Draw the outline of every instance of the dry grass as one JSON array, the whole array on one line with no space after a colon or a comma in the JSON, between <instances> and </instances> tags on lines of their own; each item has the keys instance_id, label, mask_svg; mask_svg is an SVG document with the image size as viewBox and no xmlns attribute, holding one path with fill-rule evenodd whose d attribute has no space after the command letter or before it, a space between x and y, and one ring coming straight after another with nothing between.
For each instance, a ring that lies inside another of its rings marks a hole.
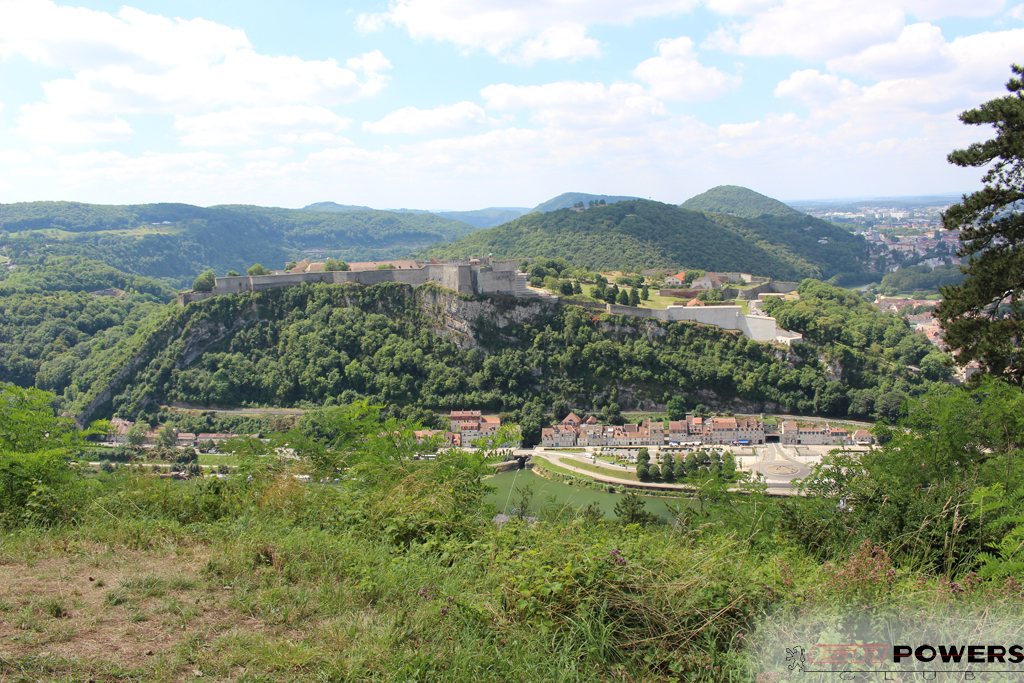
<instances>
[{"instance_id":1,"label":"dry grass","mask_svg":"<svg viewBox=\"0 0 1024 683\"><path fill-rule=\"evenodd\" d=\"M182 675L194 677L193 669L201 672L202 658L194 655L197 648L228 642L274 637L285 639L303 636L295 630L269 626L262 621L242 614L230 604L233 592L202 573L210 557L209 549L201 545L177 548L171 552L131 551L99 544L77 543L69 547L40 548L39 554L17 559L7 557L0 568L0 662L29 674L28 680L58 679L68 673L102 676L104 672L134 672L148 679L176 680ZM0 665L0 681L9 672Z\"/></svg>"}]
</instances>

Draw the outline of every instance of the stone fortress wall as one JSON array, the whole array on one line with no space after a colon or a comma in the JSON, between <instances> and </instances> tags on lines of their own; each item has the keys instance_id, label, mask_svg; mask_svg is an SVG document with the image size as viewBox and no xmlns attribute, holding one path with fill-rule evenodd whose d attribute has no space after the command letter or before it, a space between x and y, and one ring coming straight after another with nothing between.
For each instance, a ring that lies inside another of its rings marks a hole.
<instances>
[{"instance_id":1,"label":"stone fortress wall","mask_svg":"<svg viewBox=\"0 0 1024 683\"><path fill-rule=\"evenodd\" d=\"M355 283L366 285L395 282L417 286L432 282L462 294L501 294L513 296L533 296L526 287L527 276L518 272L519 261L495 261L488 259L472 264L454 261L424 264L421 268L344 271L326 271L249 276L217 277L215 286L211 292L186 292L178 295L180 305L220 295L265 291L278 288L321 283L332 284Z\"/></svg>"},{"instance_id":2,"label":"stone fortress wall","mask_svg":"<svg viewBox=\"0 0 1024 683\"><path fill-rule=\"evenodd\" d=\"M185 292L178 295L179 306L203 300L213 296L266 291L278 288L320 283L332 284L355 283L366 285L394 282L417 286L432 282L462 294L492 294L522 297L537 297L537 293L527 288L528 276L518 271L519 261L495 261L489 258L472 260L476 263L455 260L425 264L420 268L292 273L258 276L217 277L214 289L210 292ZM579 305L617 315L655 318L666 322L687 321L717 326L729 330L737 330L755 341L786 343L801 339L801 335L779 329L773 317L744 315L740 306L671 306L667 309L653 309L567 300L566 305ZM554 301L559 302L558 297L549 297Z\"/></svg>"}]
</instances>

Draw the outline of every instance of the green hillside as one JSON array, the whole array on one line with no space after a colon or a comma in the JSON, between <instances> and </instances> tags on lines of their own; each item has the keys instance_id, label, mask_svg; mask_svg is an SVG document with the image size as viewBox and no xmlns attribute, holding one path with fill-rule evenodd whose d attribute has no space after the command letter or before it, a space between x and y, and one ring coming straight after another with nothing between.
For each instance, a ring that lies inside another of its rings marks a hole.
<instances>
[{"instance_id":1,"label":"green hillside","mask_svg":"<svg viewBox=\"0 0 1024 683\"><path fill-rule=\"evenodd\" d=\"M424 252L425 256L442 258L465 257L493 253L496 258L562 257L576 265L602 269L687 267L711 270L748 272L783 280L797 280L807 277L827 279L839 274L860 272L860 262L868 262L865 241L826 222L801 214L793 216L767 216L755 221L722 214L704 213L646 200L627 200L580 212L567 209L546 213L532 213L506 224L472 234L456 243L436 246Z\"/></svg>"},{"instance_id":2,"label":"green hillside","mask_svg":"<svg viewBox=\"0 0 1024 683\"><path fill-rule=\"evenodd\" d=\"M95 260L132 274L164 279L178 287L187 287L195 276L211 267L218 275L230 270L241 272L257 261L270 268L282 268L287 261L301 259L305 250L327 250L330 255L352 260L397 258L426 245L458 239L476 230L471 225L432 214L397 213L369 210L343 211L314 211L239 205L201 207L184 204L156 204L117 206L95 205L72 202L37 202L0 205L0 247L6 247L3 253L21 266L40 262L48 256L75 255Z\"/></svg>"},{"instance_id":3,"label":"green hillside","mask_svg":"<svg viewBox=\"0 0 1024 683\"><path fill-rule=\"evenodd\" d=\"M681 207L687 209L736 215L745 218L757 218L766 214L775 216L790 217L803 214L776 200L741 186L723 185L713 188L682 203Z\"/></svg>"},{"instance_id":4,"label":"green hillside","mask_svg":"<svg viewBox=\"0 0 1024 683\"><path fill-rule=\"evenodd\" d=\"M732 398L746 402L752 412L783 408L801 414L870 416L876 398L898 386L905 396L921 392L929 382L907 368L935 349L901 319L885 314L848 292L808 280L804 305L787 315L795 327L804 324L807 307L825 309L830 330L844 331L843 347L827 347L842 364L838 382L818 353L808 350L792 361L774 347L713 326L613 316L596 320L591 310L573 306L536 306L536 302L501 299L471 300L439 287L325 285L216 297L182 308L165 308L163 320L77 361L61 402L76 414L106 390L112 398L87 415L90 419L115 412L126 417L156 405L175 402L203 406L334 404L365 398L407 413L472 408L494 411L518 411L528 438L536 439L536 414L558 397L588 412L602 412L609 418L640 403L664 405L672 395L683 395L693 408L699 402L733 407ZM467 310L458 325L437 313L455 296ZM856 304L832 310L834 297L846 297ZM469 330L471 345L458 341ZM649 325L657 325L661 330L652 338Z\"/></svg>"},{"instance_id":5,"label":"green hillside","mask_svg":"<svg viewBox=\"0 0 1024 683\"><path fill-rule=\"evenodd\" d=\"M594 194L575 192L567 192L544 202L536 206L532 211L544 213L554 211L560 209L573 207L576 203L581 202L585 204L592 200L596 202L603 199L607 205L617 202L636 199L638 197L626 196L618 196Z\"/></svg>"},{"instance_id":6,"label":"green hillside","mask_svg":"<svg viewBox=\"0 0 1024 683\"><path fill-rule=\"evenodd\" d=\"M514 207L493 207L478 210L466 211L437 212L437 215L447 218L464 222L481 229L489 228L515 219L529 212L529 209Z\"/></svg>"}]
</instances>

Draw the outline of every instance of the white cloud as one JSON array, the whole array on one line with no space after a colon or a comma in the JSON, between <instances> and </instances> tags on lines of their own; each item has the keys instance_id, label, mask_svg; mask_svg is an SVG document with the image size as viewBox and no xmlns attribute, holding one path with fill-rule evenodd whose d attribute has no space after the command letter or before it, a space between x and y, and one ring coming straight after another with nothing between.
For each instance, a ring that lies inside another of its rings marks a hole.
<instances>
[{"instance_id":1,"label":"white cloud","mask_svg":"<svg viewBox=\"0 0 1024 683\"><path fill-rule=\"evenodd\" d=\"M18 125L14 132L28 139L56 144L64 143L93 142L108 142L129 139L133 133L132 127L123 119L113 114L81 108L63 108L52 103L38 103L22 106Z\"/></svg>"},{"instance_id":2,"label":"white cloud","mask_svg":"<svg viewBox=\"0 0 1024 683\"><path fill-rule=\"evenodd\" d=\"M726 15L751 15L770 6L776 2L776 0L704 0L704 4L707 8L716 13Z\"/></svg>"},{"instance_id":3,"label":"white cloud","mask_svg":"<svg viewBox=\"0 0 1024 683\"><path fill-rule=\"evenodd\" d=\"M498 122L488 117L483 108L476 104L468 101L464 101L451 105L446 105L427 110L423 110L410 106L391 112L378 122L364 122L362 126L364 130L377 134L420 134L494 124Z\"/></svg>"},{"instance_id":4,"label":"white cloud","mask_svg":"<svg viewBox=\"0 0 1024 683\"><path fill-rule=\"evenodd\" d=\"M47 65L72 68L74 76L43 83L45 101L23 106L17 132L29 138L54 142L90 142L123 139L132 135L132 126L122 117L145 113L190 115L230 106L338 105L377 94L387 84L390 62L377 50L339 65L335 59L307 60L295 57L262 55L253 50L242 31L204 20L170 19L125 7L116 16L87 9L58 6L48 0L0 0L0 55L21 54Z\"/></svg>"},{"instance_id":5,"label":"white cloud","mask_svg":"<svg viewBox=\"0 0 1024 683\"><path fill-rule=\"evenodd\" d=\"M906 25L896 41L874 45L856 54L830 60L827 64L830 70L853 74L878 79L896 78L948 72L954 65L949 48L939 27L926 23Z\"/></svg>"},{"instance_id":6,"label":"white cloud","mask_svg":"<svg viewBox=\"0 0 1024 683\"><path fill-rule=\"evenodd\" d=\"M382 13L362 13L357 16L356 25L358 31L364 35L380 31L385 27L387 20L387 16Z\"/></svg>"},{"instance_id":7,"label":"white cloud","mask_svg":"<svg viewBox=\"0 0 1024 683\"><path fill-rule=\"evenodd\" d=\"M633 126L664 119L669 115L662 102L645 91L639 84L617 83L607 86L600 83L567 81L535 86L516 86L508 84L490 85L480 91L489 109L509 110L532 109L531 121L547 126L572 128L581 130L614 126Z\"/></svg>"},{"instance_id":8,"label":"white cloud","mask_svg":"<svg viewBox=\"0 0 1024 683\"><path fill-rule=\"evenodd\" d=\"M59 6L49 0L0 0L0 56L7 57L13 54L22 54L35 61L52 66L68 66L74 69L96 69L110 64L137 65L147 62L153 65L209 64L234 51L251 47L243 31L201 19L189 20L165 18L125 6L116 16L82 7Z\"/></svg>"},{"instance_id":9,"label":"white cloud","mask_svg":"<svg viewBox=\"0 0 1024 683\"><path fill-rule=\"evenodd\" d=\"M795 72L787 79L780 82L774 91L775 97L795 99L809 106L825 104L841 98L854 96L860 93L860 87L848 79L842 79L832 74L822 74L812 69Z\"/></svg>"},{"instance_id":10,"label":"white cloud","mask_svg":"<svg viewBox=\"0 0 1024 683\"><path fill-rule=\"evenodd\" d=\"M482 50L511 61L530 63L538 59L578 59L600 55L599 42L585 35L585 25L594 23L626 24L639 17L671 15L690 10L697 0L637 0L623 3L617 0L575 0L556 2L545 0L394 0L389 11L381 16L404 27L415 40L429 39L450 42L465 51ZM368 15L359 19L359 26L369 28L379 28L381 18Z\"/></svg>"},{"instance_id":11,"label":"white cloud","mask_svg":"<svg viewBox=\"0 0 1024 683\"><path fill-rule=\"evenodd\" d=\"M308 142L335 142L335 135L350 125L350 119L340 117L324 107L292 106L288 107L237 107L212 113L188 117L178 115L172 128L184 133L181 139L182 144L193 146L231 145L252 143L264 136L274 136L277 141L302 144L303 135Z\"/></svg>"},{"instance_id":12,"label":"white cloud","mask_svg":"<svg viewBox=\"0 0 1024 683\"><path fill-rule=\"evenodd\" d=\"M273 148L253 150L248 150L240 153L239 156L246 159L265 159L274 160L286 158L293 154L293 150L288 147L279 146Z\"/></svg>"},{"instance_id":13,"label":"white cloud","mask_svg":"<svg viewBox=\"0 0 1024 683\"><path fill-rule=\"evenodd\" d=\"M904 13L899 7L881 0L850 2L846 0L786 0L782 3L756 15L749 21L718 30L709 37L704 46L755 56L790 55L809 60L816 61L850 54L880 43L895 39L903 29Z\"/></svg>"},{"instance_id":14,"label":"white cloud","mask_svg":"<svg viewBox=\"0 0 1024 683\"><path fill-rule=\"evenodd\" d=\"M585 36L586 28L583 24L564 23L551 26L543 30L537 37L524 41L515 60L528 64L532 63L538 59L560 59L565 58L573 61L588 57L597 57L601 55L600 43L596 40Z\"/></svg>"},{"instance_id":15,"label":"white cloud","mask_svg":"<svg viewBox=\"0 0 1024 683\"><path fill-rule=\"evenodd\" d=\"M740 84L741 79L733 75L728 75L713 67L705 67L699 63L693 41L688 37L684 36L673 40L666 39L659 42L657 46L660 56L652 58L640 63L634 71L634 75L651 86L651 93L654 97L690 101L712 99L720 97Z\"/></svg>"},{"instance_id":16,"label":"white cloud","mask_svg":"<svg viewBox=\"0 0 1024 683\"><path fill-rule=\"evenodd\" d=\"M168 184L179 184L183 187L194 188L200 187L209 182L210 177L219 176L229 169L226 159L223 155L207 152L171 153L159 154L149 153L133 157L117 151L100 152L94 150L86 152L56 157L60 184L68 186L77 186L101 184L121 184L133 186L136 191L142 188L158 188L164 193Z\"/></svg>"},{"instance_id":17,"label":"white cloud","mask_svg":"<svg viewBox=\"0 0 1024 683\"><path fill-rule=\"evenodd\" d=\"M0 150L0 163L15 165L23 165L32 162L32 155L23 150L12 149L10 150Z\"/></svg>"},{"instance_id":18,"label":"white cloud","mask_svg":"<svg viewBox=\"0 0 1024 683\"><path fill-rule=\"evenodd\" d=\"M1005 7L1005 0L900 0L899 4L909 13L918 18L927 21L953 16L978 17L988 17L999 13Z\"/></svg>"},{"instance_id":19,"label":"white cloud","mask_svg":"<svg viewBox=\"0 0 1024 683\"><path fill-rule=\"evenodd\" d=\"M1024 3L1015 6L1010 9L1006 14L1011 18L1019 20L1024 20Z\"/></svg>"}]
</instances>

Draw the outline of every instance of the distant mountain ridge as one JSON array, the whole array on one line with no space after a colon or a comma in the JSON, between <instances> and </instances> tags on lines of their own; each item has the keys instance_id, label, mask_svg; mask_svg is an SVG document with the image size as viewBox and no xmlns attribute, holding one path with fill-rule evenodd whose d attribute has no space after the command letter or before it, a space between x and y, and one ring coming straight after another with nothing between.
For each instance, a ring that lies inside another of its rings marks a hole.
<instances>
[{"instance_id":1,"label":"distant mountain ridge","mask_svg":"<svg viewBox=\"0 0 1024 683\"><path fill-rule=\"evenodd\" d=\"M623 201L638 199L638 197L628 196L619 196L583 193L579 192L567 192L539 204L530 211L544 213L560 209L573 207L577 202L582 202L586 205L592 200L596 202L603 199L608 204Z\"/></svg>"},{"instance_id":2,"label":"distant mountain ridge","mask_svg":"<svg viewBox=\"0 0 1024 683\"><path fill-rule=\"evenodd\" d=\"M256 262L270 268L282 268L289 260L300 260L305 255L328 254L349 260L395 259L431 244L459 239L478 229L466 223L431 214L393 213L369 209L321 211L240 205L202 207L185 204L98 205L75 202L36 202L0 205L0 244L7 246L6 254L17 264L31 265L48 256L79 256L99 261L125 272L169 281L178 287L186 288L199 273L212 268L219 276L231 269L241 272Z\"/></svg>"},{"instance_id":3,"label":"distant mountain ridge","mask_svg":"<svg viewBox=\"0 0 1024 683\"><path fill-rule=\"evenodd\" d=\"M601 269L674 268L686 267L720 271L742 271L783 280L799 280L807 277L826 278L845 273L859 273L869 258L865 240L827 222L802 214L782 216L764 215L756 220L718 213L703 212L647 200L626 200L581 211L566 209L545 213L534 212L500 226L476 232L458 241L421 252L424 257L453 258L493 253L496 258L563 257L575 265Z\"/></svg>"},{"instance_id":4,"label":"distant mountain ridge","mask_svg":"<svg viewBox=\"0 0 1024 683\"><path fill-rule=\"evenodd\" d=\"M683 202L680 206L685 209L723 213L753 219L764 215L785 216L798 216L804 214L779 201L741 186L721 185L695 196Z\"/></svg>"},{"instance_id":5,"label":"distant mountain ridge","mask_svg":"<svg viewBox=\"0 0 1024 683\"><path fill-rule=\"evenodd\" d=\"M453 220L460 221L478 228L489 228L514 219L529 212L529 208L513 207L489 207L484 209L464 211L436 211L416 209L385 209L391 213L425 214L432 214ZM319 202L304 207L304 210L339 212L344 212L360 210L374 210L369 207L337 204L333 202Z\"/></svg>"},{"instance_id":6,"label":"distant mountain ridge","mask_svg":"<svg viewBox=\"0 0 1024 683\"><path fill-rule=\"evenodd\" d=\"M367 210L375 210L370 207L357 205L348 205L340 204L330 201L319 202L305 206L303 210L331 212L343 212Z\"/></svg>"}]
</instances>

